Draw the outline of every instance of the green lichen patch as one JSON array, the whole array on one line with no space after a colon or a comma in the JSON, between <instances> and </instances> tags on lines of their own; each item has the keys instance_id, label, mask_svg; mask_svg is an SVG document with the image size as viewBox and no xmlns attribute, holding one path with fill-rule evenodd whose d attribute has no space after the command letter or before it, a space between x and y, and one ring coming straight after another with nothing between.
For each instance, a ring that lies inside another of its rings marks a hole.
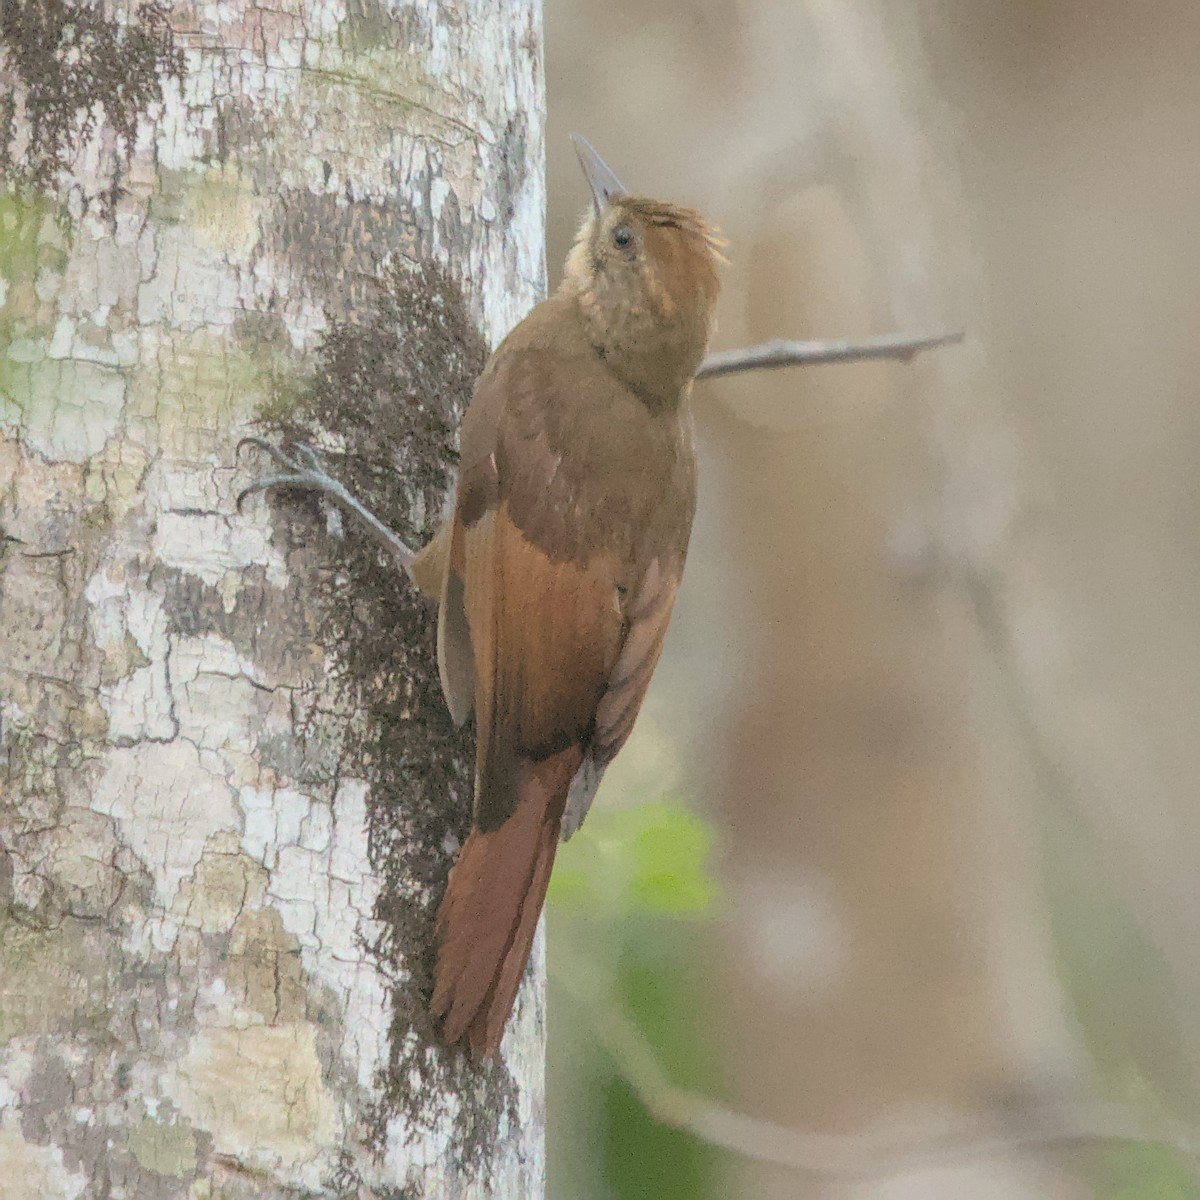
<instances>
[{"instance_id":1,"label":"green lichen patch","mask_svg":"<svg viewBox=\"0 0 1200 1200\"><path fill-rule=\"evenodd\" d=\"M420 37L428 38L428 19L415 7L394 8L379 0L349 0L345 17L338 28L338 43L343 52L352 56L379 50L394 52L397 46L414 46Z\"/></svg>"},{"instance_id":2,"label":"green lichen patch","mask_svg":"<svg viewBox=\"0 0 1200 1200\"><path fill-rule=\"evenodd\" d=\"M238 346L203 330L177 334L159 353L153 365L131 372L122 417L128 435L170 457L188 461L202 460L226 441L229 429L242 426L269 390L270 379L265 379L257 360Z\"/></svg>"},{"instance_id":3,"label":"green lichen patch","mask_svg":"<svg viewBox=\"0 0 1200 1200\"><path fill-rule=\"evenodd\" d=\"M6 912L0 914L0 973L6 984L0 991L0 1047L15 1037L41 1036L69 1029L77 1035L81 1030L102 1028L108 1013L108 1003L104 991L107 963L97 932L69 918L51 929L25 922Z\"/></svg>"},{"instance_id":4,"label":"green lichen patch","mask_svg":"<svg viewBox=\"0 0 1200 1200\"><path fill-rule=\"evenodd\" d=\"M95 134L101 115L114 132L121 150L111 183L110 202L118 195L120 166L129 164L140 119L162 100L164 77L183 78L183 53L176 47L166 4L153 0L138 5L135 22L126 25L112 18L96 0L6 0L0 7L0 36L13 86L0 99L0 173L38 189L49 187L58 171L69 166L75 154Z\"/></svg>"},{"instance_id":5,"label":"green lichen patch","mask_svg":"<svg viewBox=\"0 0 1200 1200\"><path fill-rule=\"evenodd\" d=\"M195 180L186 197L188 223L200 239L231 259L238 260L247 255L260 238L263 203L250 181L228 162L219 167L210 167Z\"/></svg>"},{"instance_id":6,"label":"green lichen patch","mask_svg":"<svg viewBox=\"0 0 1200 1200\"><path fill-rule=\"evenodd\" d=\"M36 195L22 195L14 193L0 193L0 275L9 287L24 283L32 283L47 256L52 255L53 264L60 268L64 265L61 244L42 236L46 220L53 212L50 202Z\"/></svg>"},{"instance_id":7,"label":"green lichen patch","mask_svg":"<svg viewBox=\"0 0 1200 1200\"><path fill-rule=\"evenodd\" d=\"M49 300L48 277L62 274L66 261L66 242L70 232L67 219L46 200L35 195L0 191L0 423L17 423L21 416L21 405L31 389L32 363L44 355L46 345L53 331L54 309Z\"/></svg>"},{"instance_id":8,"label":"green lichen patch","mask_svg":"<svg viewBox=\"0 0 1200 1200\"><path fill-rule=\"evenodd\" d=\"M333 682L355 716L344 738L341 772L369 779L369 852L382 887L375 913L385 932L368 950L394 980L389 1062L381 1064L378 1081L382 1099L369 1121L368 1144L381 1150L390 1118L403 1112L415 1120L427 1091L447 1088L460 1094L465 1111L456 1123L460 1140L448 1153L486 1175L492 1145L506 1116L516 1119L514 1085L502 1066L472 1067L461 1052L441 1046L428 1014L432 960L408 957L413 947L431 947L433 916L452 862L448 844L466 837L474 772L472 735L452 725L440 690L435 647L435 612L366 535L347 519L345 540L329 538L318 500L310 493L276 493L277 527L293 548L306 542L322 563L312 576L320 622L316 637L333 659ZM325 455L327 468L409 543L417 546L433 534L456 462L454 432L486 355L483 340L471 322L460 290L438 267L394 268L377 286L374 302L355 322L333 322L311 388L286 412L277 409L264 417L265 427L287 443L299 440L339 447Z\"/></svg>"},{"instance_id":9,"label":"green lichen patch","mask_svg":"<svg viewBox=\"0 0 1200 1200\"><path fill-rule=\"evenodd\" d=\"M143 1169L158 1175L174 1177L189 1176L195 1171L197 1160L196 1138L189 1122L183 1120L167 1123L146 1116L128 1134L127 1148Z\"/></svg>"}]
</instances>

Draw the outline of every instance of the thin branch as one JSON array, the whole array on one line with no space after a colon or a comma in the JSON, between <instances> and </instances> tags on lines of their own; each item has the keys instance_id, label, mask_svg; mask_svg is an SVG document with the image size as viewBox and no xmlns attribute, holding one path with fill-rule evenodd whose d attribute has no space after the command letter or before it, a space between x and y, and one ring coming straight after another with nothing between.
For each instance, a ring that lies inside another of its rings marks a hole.
<instances>
[{"instance_id":1,"label":"thin branch","mask_svg":"<svg viewBox=\"0 0 1200 1200\"><path fill-rule=\"evenodd\" d=\"M1098 1102L1061 1102L1038 1105L1011 1112L999 1130L977 1126L950 1130L943 1126L850 1135L825 1134L795 1130L736 1111L712 1099L672 1083L649 1044L616 1003L605 1000L600 974L573 956L571 962L554 971L556 981L566 987L588 1015L596 1037L612 1057L620 1073L655 1120L712 1145L750 1159L833 1180L877 1179L917 1169L960 1164L1006 1156L1023 1150L1068 1145L1109 1144L1157 1145L1180 1153L1200 1180L1200 1135L1189 1129L1156 1121L1153 1126L1122 1106Z\"/></svg>"},{"instance_id":2,"label":"thin branch","mask_svg":"<svg viewBox=\"0 0 1200 1200\"><path fill-rule=\"evenodd\" d=\"M696 374L697 379L712 378L751 370L772 369L794 366L886 359L908 362L921 352L962 342L965 335L962 330L946 334L934 335L888 334L856 341L838 339L806 341L773 340L754 347L716 352L707 356Z\"/></svg>"},{"instance_id":3,"label":"thin branch","mask_svg":"<svg viewBox=\"0 0 1200 1200\"><path fill-rule=\"evenodd\" d=\"M1146 873L1153 869L1143 856L1140 861L1126 840L1107 838L1083 797L1082 787L1070 764L1034 711L1035 699L1020 666L1012 618L1005 612L999 575L964 557L945 560L952 586L957 578L963 591L968 620L973 620L997 672L999 689L1017 735L1027 751L1041 802L1058 805L1082 832L1090 852L1104 868L1121 903L1122 912L1152 950L1167 977L1167 998L1178 1022L1175 1039L1194 1071L1198 1049L1195 1034L1188 1029L1195 1012L1175 949L1146 904Z\"/></svg>"}]
</instances>

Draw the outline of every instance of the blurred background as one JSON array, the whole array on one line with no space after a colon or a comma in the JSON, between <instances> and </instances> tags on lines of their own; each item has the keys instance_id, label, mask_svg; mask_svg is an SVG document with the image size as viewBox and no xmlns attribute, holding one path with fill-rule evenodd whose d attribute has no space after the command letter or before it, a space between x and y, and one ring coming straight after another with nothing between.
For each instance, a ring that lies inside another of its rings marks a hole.
<instances>
[{"instance_id":1,"label":"blurred background","mask_svg":"<svg viewBox=\"0 0 1200 1200\"><path fill-rule=\"evenodd\" d=\"M615 0L546 4L551 286L587 199L566 134L584 131L630 188L697 205L719 223L731 241L715 345L966 327L969 341L906 365L861 364L750 375L697 385L694 405L702 456L701 506L672 633L639 727L582 834L564 851L551 905L551 1198L732 1197L1200 1197L1186 1163L1148 1146L1062 1145L955 1163L914 1163L855 1182L821 1180L714 1149L654 1122L637 1096L637 1055L611 1052L632 1030L678 1085L784 1127L836 1133L938 1128L1027 1129L1031 1113L1103 1097L1148 1117L1200 1122L1200 704L1200 524L1198 368L1200 364L1200 7L1187 0L1138 5L1107 0Z\"/></svg>"}]
</instances>

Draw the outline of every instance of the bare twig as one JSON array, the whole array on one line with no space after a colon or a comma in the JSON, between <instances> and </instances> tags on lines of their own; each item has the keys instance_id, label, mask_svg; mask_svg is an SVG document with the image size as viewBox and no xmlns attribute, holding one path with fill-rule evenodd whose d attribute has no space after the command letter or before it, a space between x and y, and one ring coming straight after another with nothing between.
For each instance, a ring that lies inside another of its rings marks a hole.
<instances>
[{"instance_id":1,"label":"bare twig","mask_svg":"<svg viewBox=\"0 0 1200 1200\"><path fill-rule=\"evenodd\" d=\"M678 1086L669 1079L648 1042L615 1002L606 999L601 975L573 956L571 962L554 970L555 979L569 990L588 1016L597 1039L611 1055L619 1071L656 1121L738 1155L826 1179L849 1180L875 1179L917 1169L961 1164L1009 1155L1024 1150L1054 1146L1110 1144L1142 1144L1170 1148L1184 1157L1200 1180L1200 1134L1180 1126L1144 1121L1123 1106L1097 1102L1062 1101L1035 1105L1003 1115L1002 1120L958 1129L914 1127L888 1132L842 1135L799 1131L744 1114L700 1094Z\"/></svg>"},{"instance_id":2,"label":"bare twig","mask_svg":"<svg viewBox=\"0 0 1200 1200\"><path fill-rule=\"evenodd\" d=\"M808 341L773 340L754 347L722 351L711 354L703 361L696 375L697 379L712 378L751 370L774 369L790 366L886 359L908 362L921 352L961 342L966 334L961 331L937 335L917 335L891 334L855 341L837 339Z\"/></svg>"}]
</instances>

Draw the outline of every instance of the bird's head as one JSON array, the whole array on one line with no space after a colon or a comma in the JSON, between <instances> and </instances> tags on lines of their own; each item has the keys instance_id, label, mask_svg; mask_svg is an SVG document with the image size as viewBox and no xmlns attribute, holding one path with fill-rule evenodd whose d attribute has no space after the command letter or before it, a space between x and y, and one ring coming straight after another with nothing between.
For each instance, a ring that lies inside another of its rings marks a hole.
<instances>
[{"instance_id":1,"label":"bird's head","mask_svg":"<svg viewBox=\"0 0 1200 1200\"><path fill-rule=\"evenodd\" d=\"M585 140L574 134L575 148L593 194L593 205L568 256L562 288L577 299L585 331L595 351L625 383L652 405L674 405L685 392L707 349L719 287L717 270L722 242L714 228L695 210L630 194Z\"/></svg>"}]
</instances>

